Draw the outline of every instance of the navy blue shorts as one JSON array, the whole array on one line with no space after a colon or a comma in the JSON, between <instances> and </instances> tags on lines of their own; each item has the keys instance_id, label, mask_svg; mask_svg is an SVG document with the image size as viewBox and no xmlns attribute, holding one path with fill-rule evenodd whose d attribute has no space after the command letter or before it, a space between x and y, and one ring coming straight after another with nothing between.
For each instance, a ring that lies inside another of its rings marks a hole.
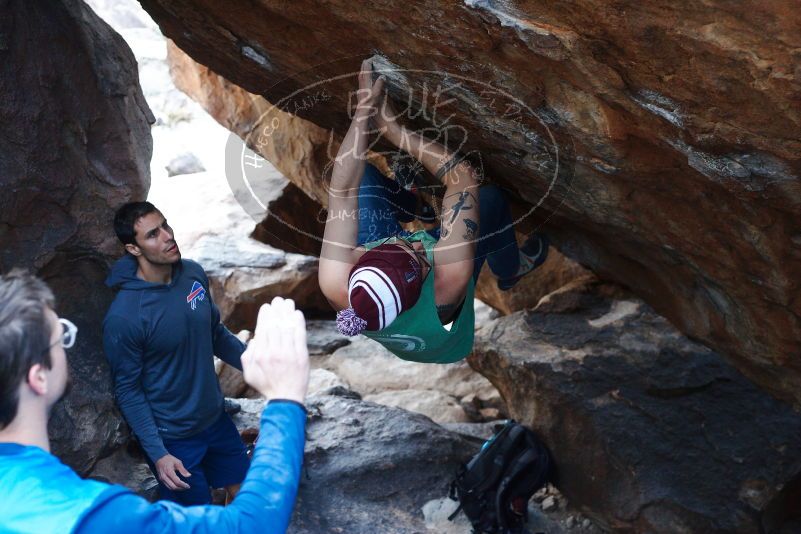
<instances>
[{"instance_id":1,"label":"navy blue shorts","mask_svg":"<svg viewBox=\"0 0 801 534\"><path fill-rule=\"evenodd\" d=\"M159 498L185 505L198 505L211 503L210 488L220 488L241 483L245 478L249 465L246 449L233 422L227 413L223 412L218 420L208 428L194 436L182 439L163 439L164 445L168 452L182 461L183 465L193 476L186 478L180 478L190 485L190 489L179 491L170 490L159 480ZM151 469L158 479L154 464L150 464Z\"/></svg>"}]
</instances>

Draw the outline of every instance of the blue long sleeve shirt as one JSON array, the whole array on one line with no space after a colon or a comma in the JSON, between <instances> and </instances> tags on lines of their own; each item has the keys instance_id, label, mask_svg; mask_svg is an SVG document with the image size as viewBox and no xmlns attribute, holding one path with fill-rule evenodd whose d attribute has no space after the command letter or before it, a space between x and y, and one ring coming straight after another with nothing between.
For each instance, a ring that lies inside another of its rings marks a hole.
<instances>
[{"instance_id":1,"label":"blue long sleeve shirt","mask_svg":"<svg viewBox=\"0 0 801 534\"><path fill-rule=\"evenodd\" d=\"M296 498L303 458L305 423L305 411L298 403L276 400L269 403L262 414L260 437L247 475L233 503L226 507L210 506L183 507L174 503L161 501L152 504L126 488L83 479L52 455L36 447L0 442L0 484L3 488L3 498L0 502L0 531L40 533L45 532L70 532L81 533L112 532L116 534L178 533L217 534L244 532L284 533L287 529Z\"/></svg>"},{"instance_id":2,"label":"blue long sleeve shirt","mask_svg":"<svg viewBox=\"0 0 801 534\"><path fill-rule=\"evenodd\" d=\"M136 278L137 263L133 257L127 254L115 263L106 284L120 289L106 316L103 327L104 350L112 371L115 393L120 409L153 463L167 453L162 438L185 438L200 432L217 420L223 408L223 398L214 369L213 354L241 370L240 358L246 346L220 322L220 314L210 295L208 278L199 264L183 259L174 266L170 284L156 284Z\"/></svg>"}]
</instances>

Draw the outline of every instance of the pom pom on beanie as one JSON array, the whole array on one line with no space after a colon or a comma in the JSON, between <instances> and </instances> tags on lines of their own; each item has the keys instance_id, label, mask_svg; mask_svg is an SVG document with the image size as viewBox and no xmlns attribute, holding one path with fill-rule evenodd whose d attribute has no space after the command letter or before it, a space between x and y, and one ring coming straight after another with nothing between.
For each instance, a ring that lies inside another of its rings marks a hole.
<instances>
[{"instance_id":1,"label":"pom pom on beanie","mask_svg":"<svg viewBox=\"0 0 801 534\"><path fill-rule=\"evenodd\" d=\"M366 329L368 322L357 315L352 307L350 307L338 312L336 316L336 325L339 332L344 335L349 336L356 336Z\"/></svg>"}]
</instances>

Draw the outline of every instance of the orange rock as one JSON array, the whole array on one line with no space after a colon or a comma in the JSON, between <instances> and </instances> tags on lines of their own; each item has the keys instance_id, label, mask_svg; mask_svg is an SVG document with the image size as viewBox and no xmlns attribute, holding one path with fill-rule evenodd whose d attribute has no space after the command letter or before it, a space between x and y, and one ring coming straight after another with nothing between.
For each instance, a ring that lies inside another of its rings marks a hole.
<instances>
[{"instance_id":1,"label":"orange rock","mask_svg":"<svg viewBox=\"0 0 801 534\"><path fill-rule=\"evenodd\" d=\"M508 291L502 291L497 288L497 279L485 264L478 281L475 296L505 315L525 309L534 309L542 298L578 278L594 277L579 265L552 248L549 252L548 257L544 263L534 271L522 278L514 288Z\"/></svg>"}]
</instances>

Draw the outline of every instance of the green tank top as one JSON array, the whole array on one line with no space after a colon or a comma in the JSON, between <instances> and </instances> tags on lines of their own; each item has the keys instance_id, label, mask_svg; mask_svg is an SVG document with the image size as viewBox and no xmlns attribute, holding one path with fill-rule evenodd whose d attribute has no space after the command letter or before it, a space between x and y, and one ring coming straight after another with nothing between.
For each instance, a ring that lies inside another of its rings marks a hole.
<instances>
[{"instance_id":1,"label":"green tank top","mask_svg":"<svg viewBox=\"0 0 801 534\"><path fill-rule=\"evenodd\" d=\"M449 331L443 327L437 314L434 289L434 273L430 271L423 284L420 297L414 306L398 315L390 325L379 331L362 331L363 335L380 343L389 351L404 360L426 363L453 363L466 357L472 350L475 326L474 305L474 283L472 276L468 284L465 300ZM409 242L421 241L433 271L434 265L433 247L438 241L422 229L405 238ZM386 240L382 239L363 245L368 251Z\"/></svg>"}]
</instances>

